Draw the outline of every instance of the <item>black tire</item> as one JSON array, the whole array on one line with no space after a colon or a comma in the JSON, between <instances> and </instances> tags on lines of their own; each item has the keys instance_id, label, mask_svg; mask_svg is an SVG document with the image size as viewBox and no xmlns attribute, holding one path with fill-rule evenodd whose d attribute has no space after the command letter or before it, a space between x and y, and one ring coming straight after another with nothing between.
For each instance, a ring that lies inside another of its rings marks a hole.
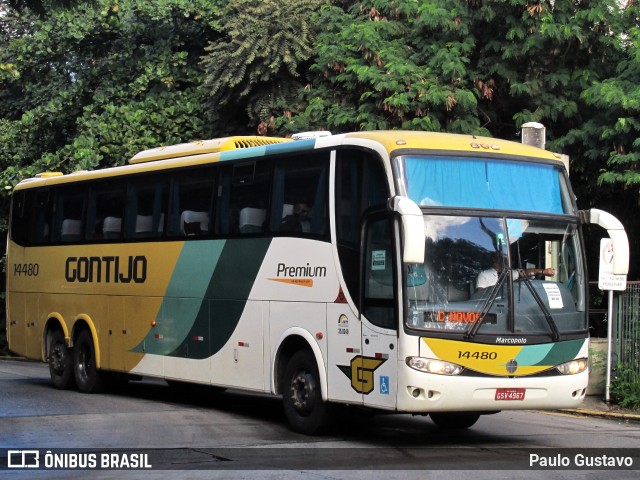
<instances>
[{"instance_id":1,"label":"black tire","mask_svg":"<svg viewBox=\"0 0 640 480\"><path fill-rule=\"evenodd\" d=\"M322 400L320 383L317 364L314 355L309 351L303 350L295 353L286 366L283 379L283 402L285 415L292 429L297 432L308 435L319 433L328 426L329 416L329 409L327 404Z\"/></svg>"},{"instance_id":2,"label":"black tire","mask_svg":"<svg viewBox=\"0 0 640 480\"><path fill-rule=\"evenodd\" d=\"M468 429L476 423L480 416L479 414L469 413L431 413L430 416L432 421L439 427L445 429Z\"/></svg>"},{"instance_id":3,"label":"black tire","mask_svg":"<svg viewBox=\"0 0 640 480\"><path fill-rule=\"evenodd\" d=\"M48 357L47 359L49 366L50 377L54 387L57 389L68 389L75 386L73 359L72 353L67 347L64 335L61 330L57 329L51 334L48 349Z\"/></svg>"},{"instance_id":4,"label":"black tire","mask_svg":"<svg viewBox=\"0 0 640 480\"><path fill-rule=\"evenodd\" d=\"M92 337L88 330L82 330L75 341L73 352L73 363L76 383L79 391L83 393L96 393L104 390L105 386L105 382L101 373L96 366L95 350Z\"/></svg>"}]
</instances>

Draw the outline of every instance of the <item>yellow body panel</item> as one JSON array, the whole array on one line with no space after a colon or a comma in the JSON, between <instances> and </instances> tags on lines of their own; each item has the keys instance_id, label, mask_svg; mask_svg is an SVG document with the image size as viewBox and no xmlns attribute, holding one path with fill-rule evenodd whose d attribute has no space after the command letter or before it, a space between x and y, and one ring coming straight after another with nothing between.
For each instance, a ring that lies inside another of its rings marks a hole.
<instances>
[{"instance_id":1,"label":"yellow body panel","mask_svg":"<svg viewBox=\"0 0 640 480\"><path fill-rule=\"evenodd\" d=\"M61 325L68 341L72 336L77 321L89 325L96 350L96 362L100 368L128 371L136 365L144 354L130 351L142 341L152 328L161 306L165 292L184 242L59 246L22 248L10 242L9 252L8 297L7 307L12 323L10 330L12 351L27 357L45 360L43 344L45 328L49 319L56 319ZM116 281L116 275L128 278L129 257L145 258L147 280L141 283ZM38 275L14 275L16 265L38 265ZM114 260L104 262L103 258L121 258L122 265L116 272ZM83 262L78 268L80 259L94 259ZM89 265L94 265L90 270L85 269Z\"/></svg>"}]
</instances>

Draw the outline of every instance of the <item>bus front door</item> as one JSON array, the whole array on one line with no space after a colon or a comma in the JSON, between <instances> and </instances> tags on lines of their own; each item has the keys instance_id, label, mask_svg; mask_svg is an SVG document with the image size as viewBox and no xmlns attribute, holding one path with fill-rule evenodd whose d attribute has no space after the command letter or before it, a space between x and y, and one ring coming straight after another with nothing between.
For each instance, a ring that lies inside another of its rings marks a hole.
<instances>
[{"instance_id":1,"label":"bus front door","mask_svg":"<svg viewBox=\"0 0 640 480\"><path fill-rule=\"evenodd\" d=\"M386 212L369 216L366 223L362 274L363 284L361 289L362 349L362 363L360 375L364 405L381 408L394 409L396 402L397 380L397 313L396 308L397 260L394 251L393 220Z\"/></svg>"}]
</instances>

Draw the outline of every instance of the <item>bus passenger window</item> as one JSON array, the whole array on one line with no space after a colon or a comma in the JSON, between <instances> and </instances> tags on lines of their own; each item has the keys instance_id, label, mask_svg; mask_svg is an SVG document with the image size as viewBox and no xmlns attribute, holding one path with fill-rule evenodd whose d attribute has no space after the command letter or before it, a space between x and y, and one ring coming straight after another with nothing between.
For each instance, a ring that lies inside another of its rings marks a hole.
<instances>
[{"instance_id":1,"label":"bus passenger window","mask_svg":"<svg viewBox=\"0 0 640 480\"><path fill-rule=\"evenodd\" d=\"M124 211L124 187L122 182L118 181L111 181L98 184L90 189L87 216L87 240L119 240L122 236L122 219Z\"/></svg>"},{"instance_id":2,"label":"bus passenger window","mask_svg":"<svg viewBox=\"0 0 640 480\"><path fill-rule=\"evenodd\" d=\"M48 242L50 230L49 225L50 217L49 190L27 190L14 192L12 216L11 219L11 238L20 245L36 245Z\"/></svg>"},{"instance_id":3,"label":"bus passenger window","mask_svg":"<svg viewBox=\"0 0 640 480\"><path fill-rule=\"evenodd\" d=\"M269 184L272 162L267 159L254 162L237 164L230 168L225 169L221 175L218 203L218 218L217 222L219 233L235 235L255 234L264 232L266 222Z\"/></svg>"},{"instance_id":4,"label":"bus passenger window","mask_svg":"<svg viewBox=\"0 0 640 480\"><path fill-rule=\"evenodd\" d=\"M172 236L183 236L192 237L209 235L212 230L210 223L213 214L214 202L214 194L216 182L214 169L208 168L200 168L182 173L173 179L171 199L171 209L168 232Z\"/></svg>"},{"instance_id":5,"label":"bus passenger window","mask_svg":"<svg viewBox=\"0 0 640 480\"><path fill-rule=\"evenodd\" d=\"M329 152L311 154L305 158L290 158L279 161L276 167L272 201L272 211L270 227L272 231L300 235L326 235L328 231L328 174Z\"/></svg>"},{"instance_id":6,"label":"bus passenger window","mask_svg":"<svg viewBox=\"0 0 640 480\"><path fill-rule=\"evenodd\" d=\"M386 176L382 162L376 155L359 150L347 149L337 150L335 201L336 208L335 213L338 253L345 285L352 299L356 302L360 302L360 244L361 228L364 212L370 208L384 206L389 196Z\"/></svg>"},{"instance_id":7,"label":"bus passenger window","mask_svg":"<svg viewBox=\"0 0 640 480\"><path fill-rule=\"evenodd\" d=\"M129 183L127 194L127 202L125 220L125 238L156 238L162 236L164 229L168 187L164 178L157 177L144 177Z\"/></svg>"},{"instance_id":8,"label":"bus passenger window","mask_svg":"<svg viewBox=\"0 0 640 480\"><path fill-rule=\"evenodd\" d=\"M85 210L85 194L83 190L79 185L72 188L62 188L56 192L55 209L55 225L53 233L53 240L68 243L81 241L83 238L84 216Z\"/></svg>"}]
</instances>

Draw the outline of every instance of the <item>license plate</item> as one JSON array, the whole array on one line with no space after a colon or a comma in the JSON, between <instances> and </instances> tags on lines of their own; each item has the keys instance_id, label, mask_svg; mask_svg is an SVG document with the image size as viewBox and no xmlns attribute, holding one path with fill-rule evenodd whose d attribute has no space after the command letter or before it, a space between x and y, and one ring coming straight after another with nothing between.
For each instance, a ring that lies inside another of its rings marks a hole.
<instances>
[{"instance_id":1,"label":"license plate","mask_svg":"<svg viewBox=\"0 0 640 480\"><path fill-rule=\"evenodd\" d=\"M526 388L496 388L495 400L499 400L516 401L524 400L525 396Z\"/></svg>"}]
</instances>

